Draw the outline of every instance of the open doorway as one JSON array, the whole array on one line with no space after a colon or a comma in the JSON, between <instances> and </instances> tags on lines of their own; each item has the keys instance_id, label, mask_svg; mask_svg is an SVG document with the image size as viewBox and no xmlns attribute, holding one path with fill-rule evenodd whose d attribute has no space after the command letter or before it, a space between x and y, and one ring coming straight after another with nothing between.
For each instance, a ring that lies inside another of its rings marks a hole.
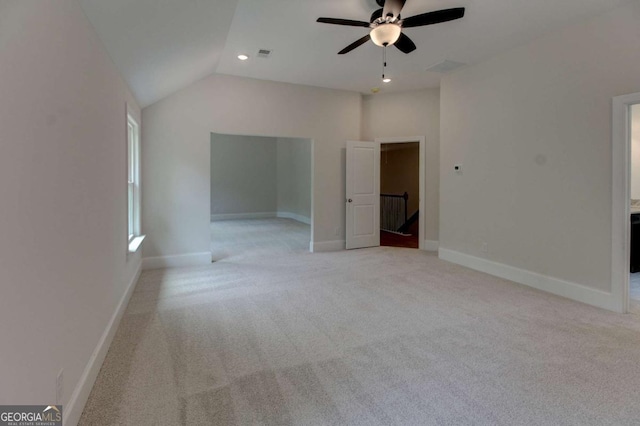
<instances>
[{"instance_id":1,"label":"open doorway","mask_svg":"<svg viewBox=\"0 0 640 426\"><path fill-rule=\"evenodd\" d=\"M211 206L210 210L211 220L210 230L212 259L216 261L237 256L276 255L280 253L305 252L309 250L311 237L312 209L312 143L311 139L230 135L211 133Z\"/></svg>"},{"instance_id":2,"label":"open doorway","mask_svg":"<svg viewBox=\"0 0 640 426\"><path fill-rule=\"evenodd\" d=\"M638 105L640 105L640 92L614 97L612 103L612 233L611 292L608 296L608 300L603 298L602 306L618 312L626 313L631 311L640 312L640 302L637 298L637 286L634 274L635 265L638 245L637 232L638 223L632 223L637 208L637 196L634 167L636 162L633 157L638 152L632 145L638 145Z\"/></svg>"},{"instance_id":3,"label":"open doorway","mask_svg":"<svg viewBox=\"0 0 640 426\"><path fill-rule=\"evenodd\" d=\"M420 142L401 142L399 143L381 143L380 162L380 245L385 246L411 248L419 249L420 221Z\"/></svg>"},{"instance_id":4,"label":"open doorway","mask_svg":"<svg viewBox=\"0 0 640 426\"><path fill-rule=\"evenodd\" d=\"M630 106L630 122L631 126L630 133L631 156L630 177L630 233L629 237L630 243L630 279L629 298L633 301L640 302L640 104L636 104Z\"/></svg>"}]
</instances>

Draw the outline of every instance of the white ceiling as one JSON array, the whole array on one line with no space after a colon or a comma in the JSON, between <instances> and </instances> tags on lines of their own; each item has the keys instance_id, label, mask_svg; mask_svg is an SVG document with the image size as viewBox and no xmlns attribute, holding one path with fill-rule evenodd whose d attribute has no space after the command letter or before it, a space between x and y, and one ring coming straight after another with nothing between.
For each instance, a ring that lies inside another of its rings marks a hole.
<instances>
[{"instance_id":1,"label":"white ceiling","mask_svg":"<svg viewBox=\"0 0 640 426\"><path fill-rule=\"evenodd\" d=\"M383 91L397 91L438 86L441 74L424 71L429 67L446 59L469 64L476 63L556 29L604 12L627 0L408 0L402 15L406 17L438 9L463 6L467 8L465 17L458 21L404 30L419 48L408 56L393 48L388 51L388 73L394 80L388 84L381 83L382 49L370 42L345 55L337 55L338 51L367 33L367 28L336 26L314 22L320 16L368 21L370 14L378 7L373 0L79 0L110 54L142 105L146 106L191 83L212 73L218 73L369 93L372 87L381 86ZM274 50L269 59L255 57L259 48ZM243 62L236 59L239 53L250 54L250 59Z\"/></svg>"},{"instance_id":2,"label":"white ceiling","mask_svg":"<svg viewBox=\"0 0 640 426\"><path fill-rule=\"evenodd\" d=\"M148 105L216 71L225 44L236 6L237 0L79 0L84 10L110 55L143 107Z\"/></svg>"}]
</instances>

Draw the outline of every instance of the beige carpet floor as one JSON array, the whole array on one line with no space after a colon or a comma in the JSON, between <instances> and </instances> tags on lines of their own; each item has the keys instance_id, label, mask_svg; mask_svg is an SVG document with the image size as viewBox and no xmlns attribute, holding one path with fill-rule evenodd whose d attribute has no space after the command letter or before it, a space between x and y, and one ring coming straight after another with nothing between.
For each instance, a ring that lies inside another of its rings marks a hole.
<instances>
[{"instance_id":1,"label":"beige carpet floor","mask_svg":"<svg viewBox=\"0 0 640 426\"><path fill-rule=\"evenodd\" d=\"M316 254L307 253L308 229L291 221L263 221L269 235L280 235L270 251L252 244L252 240L240 236L226 249L217 241L218 260L209 266L143 272L79 423L86 425L577 425L638 425L640 421L640 314L619 315L564 299L441 261L434 255L413 249L379 248ZM212 235L232 235L262 225L252 222L212 226Z\"/></svg>"}]
</instances>

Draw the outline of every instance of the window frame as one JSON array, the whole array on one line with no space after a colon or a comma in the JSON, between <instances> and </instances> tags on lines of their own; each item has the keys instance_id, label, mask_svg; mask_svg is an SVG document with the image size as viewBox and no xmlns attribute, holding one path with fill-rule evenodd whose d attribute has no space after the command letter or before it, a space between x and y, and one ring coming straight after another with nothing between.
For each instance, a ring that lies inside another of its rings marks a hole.
<instances>
[{"instance_id":1,"label":"window frame","mask_svg":"<svg viewBox=\"0 0 640 426\"><path fill-rule=\"evenodd\" d=\"M127 111L126 130L126 176L127 190L126 194L127 206L126 212L127 216L127 227L126 231L128 250L130 252L136 252L144 238L141 234L141 196L140 173L140 126L137 120Z\"/></svg>"}]
</instances>

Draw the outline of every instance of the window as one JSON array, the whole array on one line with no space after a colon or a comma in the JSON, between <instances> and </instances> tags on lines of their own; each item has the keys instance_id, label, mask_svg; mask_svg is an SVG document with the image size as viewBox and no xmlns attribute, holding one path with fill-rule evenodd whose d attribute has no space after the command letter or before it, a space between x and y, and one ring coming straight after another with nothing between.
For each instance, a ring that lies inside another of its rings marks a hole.
<instances>
[{"instance_id":1,"label":"window","mask_svg":"<svg viewBox=\"0 0 640 426\"><path fill-rule=\"evenodd\" d=\"M127 120L127 186L128 230L128 238L129 252L136 252L143 238L140 231L140 156L139 125L129 114Z\"/></svg>"}]
</instances>

